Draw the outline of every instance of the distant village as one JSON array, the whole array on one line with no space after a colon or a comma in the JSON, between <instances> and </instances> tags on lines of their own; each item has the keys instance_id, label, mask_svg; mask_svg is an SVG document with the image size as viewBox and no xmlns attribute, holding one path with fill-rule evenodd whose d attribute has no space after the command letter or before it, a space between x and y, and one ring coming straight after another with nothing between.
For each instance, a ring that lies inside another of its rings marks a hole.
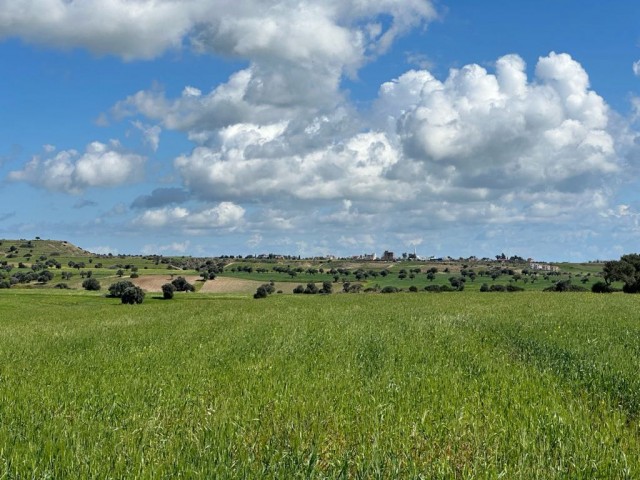
<instances>
[{"instance_id":1,"label":"distant village","mask_svg":"<svg viewBox=\"0 0 640 480\"><path fill-rule=\"evenodd\" d=\"M344 257L340 257L332 255L328 255L310 258L309 260L321 261L346 260L372 262L378 261L383 262L401 262L405 261L418 262L487 262L504 264L509 263L528 264L528 268L533 271L554 272L560 271L560 267L547 263L536 262L531 258L526 259L516 255L508 257L503 253L492 258L486 257L480 258L473 256L466 258L455 258L448 256L441 257L431 256L426 257L418 255L415 249L413 253L407 252L397 255L392 251L385 250L380 257L375 253L366 253ZM251 255L244 257L247 259L253 258L259 260L269 260L302 259L298 257L285 255L265 254Z\"/></svg>"}]
</instances>

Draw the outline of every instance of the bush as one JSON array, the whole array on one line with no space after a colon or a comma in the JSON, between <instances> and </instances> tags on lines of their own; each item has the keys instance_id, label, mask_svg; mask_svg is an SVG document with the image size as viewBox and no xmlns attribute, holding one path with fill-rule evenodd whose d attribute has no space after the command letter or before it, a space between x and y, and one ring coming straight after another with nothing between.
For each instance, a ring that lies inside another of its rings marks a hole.
<instances>
[{"instance_id":1,"label":"bush","mask_svg":"<svg viewBox=\"0 0 640 480\"><path fill-rule=\"evenodd\" d=\"M6 280L2 280L1 282L0 280L0 289L7 289L11 287L11 285L10 281Z\"/></svg>"},{"instance_id":2,"label":"bush","mask_svg":"<svg viewBox=\"0 0 640 480\"><path fill-rule=\"evenodd\" d=\"M563 280L559 281L552 286L545 289L543 291L560 292L582 292L589 291L584 287L571 284L571 280L567 280Z\"/></svg>"},{"instance_id":3,"label":"bush","mask_svg":"<svg viewBox=\"0 0 640 480\"><path fill-rule=\"evenodd\" d=\"M296 294L303 294L305 290L304 286L303 285L299 285L293 289L293 293Z\"/></svg>"},{"instance_id":4,"label":"bush","mask_svg":"<svg viewBox=\"0 0 640 480\"><path fill-rule=\"evenodd\" d=\"M264 284L257 288L257 290L253 297L256 299L265 298L269 295L275 292L275 287L273 282L265 284Z\"/></svg>"},{"instance_id":5,"label":"bush","mask_svg":"<svg viewBox=\"0 0 640 480\"><path fill-rule=\"evenodd\" d=\"M612 293L616 290L614 288L604 282L600 281L599 281L592 285L591 290L594 293Z\"/></svg>"},{"instance_id":6,"label":"bush","mask_svg":"<svg viewBox=\"0 0 640 480\"><path fill-rule=\"evenodd\" d=\"M130 278L138 278L139 276L139 274L134 272L134 274L133 272L130 276Z\"/></svg>"},{"instance_id":7,"label":"bush","mask_svg":"<svg viewBox=\"0 0 640 480\"><path fill-rule=\"evenodd\" d=\"M253 297L254 299L258 299L265 298L268 296L268 293L265 287L263 286L259 286L261 287L258 287L256 292Z\"/></svg>"},{"instance_id":8,"label":"bush","mask_svg":"<svg viewBox=\"0 0 640 480\"><path fill-rule=\"evenodd\" d=\"M102 288L98 280L94 278L89 278L83 281L82 286L85 290L92 291L98 291Z\"/></svg>"},{"instance_id":9,"label":"bush","mask_svg":"<svg viewBox=\"0 0 640 480\"><path fill-rule=\"evenodd\" d=\"M174 285L170 283L165 283L167 284L162 285L163 298L166 299L172 299L174 295L175 290L176 290Z\"/></svg>"},{"instance_id":10,"label":"bush","mask_svg":"<svg viewBox=\"0 0 640 480\"><path fill-rule=\"evenodd\" d=\"M483 283L481 287L480 288L480 292L488 292L489 290L489 285L487 283Z\"/></svg>"},{"instance_id":11,"label":"bush","mask_svg":"<svg viewBox=\"0 0 640 480\"><path fill-rule=\"evenodd\" d=\"M52 288L61 289L69 289L69 288L68 284L64 283L58 283Z\"/></svg>"},{"instance_id":12,"label":"bush","mask_svg":"<svg viewBox=\"0 0 640 480\"><path fill-rule=\"evenodd\" d=\"M136 286L132 282L128 281L119 281L109 286L109 296L115 298L121 298L126 289Z\"/></svg>"},{"instance_id":13,"label":"bush","mask_svg":"<svg viewBox=\"0 0 640 480\"><path fill-rule=\"evenodd\" d=\"M123 304L139 304L143 303L145 295L144 291L140 287L132 286L125 289L121 296L121 300Z\"/></svg>"},{"instance_id":14,"label":"bush","mask_svg":"<svg viewBox=\"0 0 640 480\"><path fill-rule=\"evenodd\" d=\"M397 288L393 286L384 286L386 287L382 288L381 293L396 293L399 291L398 288Z\"/></svg>"},{"instance_id":15,"label":"bush","mask_svg":"<svg viewBox=\"0 0 640 480\"><path fill-rule=\"evenodd\" d=\"M317 294L319 291L318 287L314 284L316 283L309 282L307 285L307 286L304 291L305 294Z\"/></svg>"},{"instance_id":16,"label":"bush","mask_svg":"<svg viewBox=\"0 0 640 480\"><path fill-rule=\"evenodd\" d=\"M324 281L322 285L323 285L321 291L320 289L320 293L327 294L331 294L332 292L332 283L329 281Z\"/></svg>"},{"instance_id":17,"label":"bush","mask_svg":"<svg viewBox=\"0 0 640 480\"><path fill-rule=\"evenodd\" d=\"M409 291L412 292L417 292L418 290L418 288L414 285L412 285L409 287Z\"/></svg>"},{"instance_id":18,"label":"bush","mask_svg":"<svg viewBox=\"0 0 640 480\"><path fill-rule=\"evenodd\" d=\"M180 292L184 291L191 292L195 291L195 287L187 281L184 277L180 276L179 276L171 282L174 286L177 289L175 290Z\"/></svg>"}]
</instances>

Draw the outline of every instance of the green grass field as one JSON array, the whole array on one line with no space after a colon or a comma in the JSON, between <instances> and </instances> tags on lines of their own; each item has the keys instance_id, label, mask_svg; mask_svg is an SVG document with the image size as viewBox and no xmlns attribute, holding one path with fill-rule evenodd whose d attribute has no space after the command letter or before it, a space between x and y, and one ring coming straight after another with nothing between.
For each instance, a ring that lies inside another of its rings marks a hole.
<instances>
[{"instance_id":1,"label":"green grass field","mask_svg":"<svg viewBox=\"0 0 640 480\"><path fill-rule=\"evenodd\" d=\"M94 293L13 289L0 292L0 478L165 478L169 477L252 478L637 478L640 474L640 327L636 296L523 292L514 295L485 293L303 296L275 296L259 301L243 296L181 295L171 302L148 298L141 306L125 306Z\"/></svg>"}]
</instances>

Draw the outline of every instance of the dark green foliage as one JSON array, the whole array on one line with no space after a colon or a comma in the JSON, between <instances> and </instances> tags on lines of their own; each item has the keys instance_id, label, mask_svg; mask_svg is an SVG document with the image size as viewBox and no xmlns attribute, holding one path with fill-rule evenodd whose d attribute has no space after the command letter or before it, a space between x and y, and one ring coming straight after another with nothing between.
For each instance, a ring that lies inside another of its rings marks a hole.
<instances>
[{"instance_id":1,"label":"dark green foliage","mask_svg":"<svg viewBox=\"0 0 640 480\"><path fill-rule=\"evenodd\" d=\"M409 291L412 292L417 292L418 290L418 288L414 285L412 285L409 287Z\"/></svg>"},{"instance_id":2,"label":"dark green foliage","mask_svg":"<svg viewBox=\"0 0 640 480\"><path fill-rule=\"evenodd\" d=\"M317 294L319 291L318 287L313 282L309 282L307 285L307 286L304 291L305 294Z\"/></svg>"},{"instance_id":3,"label":"dark green foliage","mask_svg":"<svg viewBox=\"0 0 640 480\"><path fill-rule=\"evenodd\" d=\"M37 281L40 283L46 283L54 278L54 274L51 272L47 270L43 270L38 274Z\"/></svg>"},{"instance_id":4,"label":"dark green foliage","mask_svg":"<svg viewBox=\"0 0 640 480\"><path fill-rule=\"evenodd\" d=\"M87 278L87 279L83 281L82 286L85 290L92 291L99 291L101 288L100 282L97 279L93 278Z\"/></svg>"},{"instance_id":5,"label":"dark green foliage","mask_svg":"<svg viewBox=\"0 0 640 480\"><path fill-rule=\"evenodd\" d=\"M592 285L591 290L594 293L612 293L616 290L605 282L599 281Z\"/></svg>"},{"instance_id":6,"label":"dark green foliage","mask_svg":"<svg viewBox=\"0 0 640 480\"><path fill-rule=\"evenodd\" d=\"M138 278L139 276L139 274L134 272L134 274L133 272L130 276L130 278Z\"/></svg>"},{"instance_id":7,"label":"dark green foliage","mask_svg":"<svg viewBox=\"0 0 640 480\"><path fill-rule=\"evenodd\" d=\"M175 290L176 290L174 285L170 283L165 283L167 284L162 285L163 298L168 300L173 298Z\"/></svg>"},{"instance_id":8,"label":"dark green foliage","mask_svg":"<svg viewBox=\"0 0 640 480\"><path fill-rule=\"evenodd\" d=\"M303 294L305 290L304 286L302 285L298 285L293 289L293 293L296 294Z\"/></svg>"},{"instance_id":9,"label":"dark green foliage","mask_svg":"<svg viewBox=\"0 0 640 480\"><path fill-rule=\"evenodd\" d=\"M54 288L59 289L69 289L69 288L68 284L64 283L59 283L55 285Z\"/></svg>"},{"instance_id":10,"label":"dark green foliage","mask_svg":"<svg viewBox=\"0 0 640 480\"><path fill-rule=\"evenodd\" d=\"M0 289L7 289L11 287L11 285L10 281L6 280L2 280L1 282L0 280Z\"/></svg>"},{"instance_id":11,"label":"dark green foliage","mask_svg":"<svg viewBox=\"0 0 640 480\"><path fill-rule=\"evenodd\" d=\"M330 281L323 281L322 288L320 291L320 293L327 294L331 294L332 292L332 285Z\"/></svg>"},{"instance_id":12,"label":"dark green foliage","mask_svg":"<svg viewBox=\"0 0 640 480\"><path fill-rule=\"evenodd\" d=\"M139 304L143 303L145 295L144 291L140 287L132 286L125 289L121 296L121 300L123 304Z\"/></svg>"},{"instance_id":13,"label":"dark green foliage","mask_svg":"<svg viewBox=\"0 0 640 480\"><path fill-rule=\"evenodd\" d=\"M544 289L544 291L555 292L582 292L589 291L584 287L572 284L570 279L566 280L562 280L557 282L550 287Z\"/></svg>"},{"instance_id":14,"label":"dark green foliage","mask_svg":"<svg viewBox=\"0 0 640 480\"><path fill-rule=\"evenodd\" d=\"M173 284L177 291L181 292L185 291L187 292L191 292L195 291L195 287L187 281L184 277L180 276L179 276L171 282Z\"/></svg>"},{"instance_id":15,"label":"dark green foliage","mask_svg":"<svg viewBox=\"0 0 640 480\"><path fill-rule=\"evenodd\" d=\"M387 294L388 293L396 293L400 290L399 289L393 286L386 286L379 292Z\"/></svg>"},{"instance_id":16,"label":"dark green foliage","mask_svg":"<svg viewBox=\"0 0 640 480\"><path fill-rule=\"evenodd\" d=\"M129 281L120 281L113 284L109 286L109 296L116 298L121 298L124 292L129 288L135 287L133 283Z\"/></svg>"},{"instance_id":17,"label":"dark green foliage","mask_svg":"<svg viewBox=\"0 0 640 480\"><path fill-rule=\"evenodd\" d=\"M275 291L275 286L273 282L269 283L264 284L257 288L255 295L254 293L254 298L257 299L265 298L269 295L273 294Z\"/></svg>"}]
</instances>

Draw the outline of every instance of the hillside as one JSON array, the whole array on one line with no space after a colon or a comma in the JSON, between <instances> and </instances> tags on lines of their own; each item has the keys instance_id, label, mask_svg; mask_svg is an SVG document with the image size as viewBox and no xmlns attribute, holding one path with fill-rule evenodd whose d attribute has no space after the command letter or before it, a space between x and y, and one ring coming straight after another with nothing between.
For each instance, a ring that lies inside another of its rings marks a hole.
<instances>
[{"instance_id":1,"label":"hillside","mask_svg":"<svg viewBox=\"0 0 640 480\"><path fill-rule=\"evenodd\" d=\"M48 257L52 256L71 257L91 257L92 253L66 241L60 240L41 240L43 239L28 240L22 239L18 240L2 239L0 242L0 258L21 258L28 254L37 257L44 255Z\"/></svg>"}]
</instances>

